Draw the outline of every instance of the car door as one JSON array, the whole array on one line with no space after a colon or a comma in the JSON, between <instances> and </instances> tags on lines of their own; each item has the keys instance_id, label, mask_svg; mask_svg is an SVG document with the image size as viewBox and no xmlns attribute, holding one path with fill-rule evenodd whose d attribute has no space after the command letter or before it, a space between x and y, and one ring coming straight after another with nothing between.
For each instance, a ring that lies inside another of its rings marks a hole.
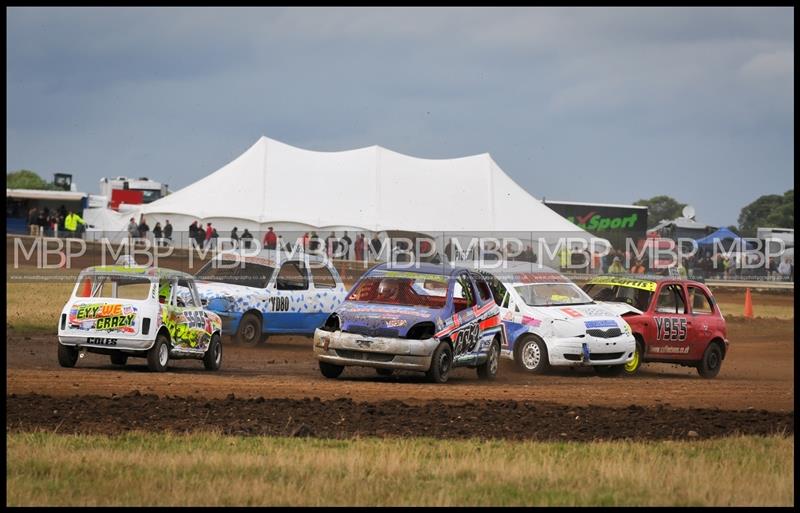
<instances>
[{"instance_id":1,"label":"car door","mask_svg":"<svg viewBox=\"0 0 800 513\"><path fill-rule=\"evenodd\" d=\"M305 261L297 259L284 261L271 279L267 288L268 292L268 298L265 306L266 310L263 314L264 322L263 331L274 333L295 333L308 331L309 313L313 312L315 306L309 303L309 296L311 286L308 267Z\"/></svg>"},{"instance_id":2,"label":"car door","mask_svg":"<svg viewBox=\"0 0 800 513\"><path fill-rule=\"evenodd\" d=\"M714 336L719 330L717 324L722 320L717 313L715 305L708 294L700 287L693 285L687 284L687 293L691 314L691 321L689 327L689 336L690 342L689 357L693 360L700 360L708 344Z\"/></svg>"},{"instance_id":3,"label":"car door","mask_svg":"<svg viewBox=\"0 0 800 513\"><path fill-rule=\"evenodd\" d=\"M167 308L167 318L165 322L170 333L172 345L178 347L189 349L205 350L210 340L211 333L209 320L199 298L194 282L189 280L176 278L172 280L172 292L170 301ZM188 290L188 294L184 292Z\"/></svg>"},{"instance_id":4,"label":"car door","mask_svg":"<svg viewBox=\"0 0 800 513\"><path fill-rule=\"evenodd\" d=\"M346 292L335 270L327 264L322 262L309 262L308 266L312 280L312 288L307 296L308 312L307 317L302 323L308 330L312 331L323 324L328 317L344 299Z\"/></svg>"},{"instance_id":5,"label":"car door","mask_svg":"<svg viewBox=\"0 0 800 513\"><path fill-rule=\"evenodd\" d=\"M454 318L457 328L450 336L454 347L454 362L461 364L466 364L475 359L469 353L475 350L479 337L479 328L476 318L474 308L477 304L474 286L467 272L460 272L454 281L452 298L453 304Z\"/></svg>"},{"instance_id":6,"label":"car door","mask_svg":"<svg viewBox=\"0 0 800 513\"><path fill-rule=\"evenodd\" d=\"M675 282L663 282L660 286L654 299L654 307L652 315L652 322L647 325L647 350L648 358L661 359L686 359L689 351L689 330L691 322L684 289L681 283Z\"/></svg>"}]
</instances>

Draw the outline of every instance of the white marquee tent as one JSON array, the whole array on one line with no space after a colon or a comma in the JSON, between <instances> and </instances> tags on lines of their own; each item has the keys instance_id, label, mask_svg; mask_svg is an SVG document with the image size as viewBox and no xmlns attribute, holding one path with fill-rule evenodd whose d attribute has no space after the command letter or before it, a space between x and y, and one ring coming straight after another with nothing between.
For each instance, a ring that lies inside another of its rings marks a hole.
<instances>
[{"instance_id":1,"label":"white marquee tent","mask_svg":"<svg viewBox=\"0 0 800 513\"><path fill-rule=\"evenodd\" d=\"M494 234L533 232L536 238L545 236L549 239L565 236L589 239L590 235L546 206L515 183L494 161L488 153L453 159L425 159L412 157L377 146L337 152L321 152L302 149L262 136L258 141L233 161L198 181L150 204L140 207L150 227L169 218L176 231L186 231L192 221L211 222L221 235L227 235L233 226L259 233L271 225L277 232L300 232L316 230L323 239L328 231L377 232L396 230L425 233L462 232Z\"/></svg>"}]
</instances>

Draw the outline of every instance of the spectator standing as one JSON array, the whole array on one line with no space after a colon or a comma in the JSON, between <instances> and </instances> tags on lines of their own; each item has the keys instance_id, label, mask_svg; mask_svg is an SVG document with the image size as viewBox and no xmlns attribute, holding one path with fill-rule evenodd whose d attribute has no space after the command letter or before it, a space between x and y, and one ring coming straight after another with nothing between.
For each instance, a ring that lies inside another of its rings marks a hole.
<instances>
[{"instance_id":1,"label":"spectator standing","mask_svg":"<svg viewBox=\"0 0 800 513\"><path fill-rule=\"evenodd\" d=\"M245 228L242 233L241 238L243 245L245 249L250 249L251 247L252 234L249 232L247 228Z\"/></svg>"},{"instance_id":2,"label":"spectator standing","mask_svg":"<svg viewBox=\"0 0 800 513\"><path fill-rule=\"evenodd\" d=\"M264 247L267 249L275 250L277 245L277 234L273 231L273 227L268 227L268 230L264 237L263 242Z\"/></svg>"},{"instance_id":3,"label":"spectator standing","mask_svg":"<svg viewBox=\"0 0 800 513\"><path fill-rule=\"evenodd\" d=\"M30 235L35 236L39 235L39 227L38 223L39 213L38 208L34 207L29 210L28 215L28 221L29 231Z\"/></svg>"},{"instance_id":4,"label":"spectator standing","mask_svg":"<svg viewBox=\"0 0 800 513\"><path fill-rule=\"evenodd\" d=\"M337 237L336 238L335 232L331 232L328 237L325 238L325 248L326 254L330 259L332 256L335 252L336 241Z\"/></svg>"},{"instance_id":5,"label":"spectator standing","mask_svg":"<svg viewBox=\"0 0 800 513\"><path fill-rule=\"evenodd\" d=\"M139 229L133 217L131 217L127 229L130 241L132 245L139 236Z\"/></svg>"},{"instance_id":6,"label":"spectator standing","mask_svg":"<svg viewBox=\"0 0 800 513\"><path fill-rule=\"evenodd\" d=\"M203 245L206 237L206 234L202 226L202 222L198 220L197 224L197 228L195 232L195 240L196 244L200 249Z\"/></svg>"},{"instance_id":7,"label":"spectator standing","mask_svg":"<svg viewBox=\"0 0 800 513\"><path fill-rule=\"evenodd\" d=\"M190 242L196 240L198 227L197 226L197 221L193 221L190 225L188 233L189 233Z\"/></svg>"},{"instance_id":8,"label":"spectator standing","mask_svg":"<svg viewBox=\"0 0 800 513\"><path fill-rule=\"evenodd\" d=\"M315 231L312 231L309 240L309 251L311 252L315 252L319 250L320 242L319 243L319 238Z\"/></svg>"},{"instance_id":9,"label":"spectator standing","mask_svg":"<svg viewBox=\"0 0 800 513\"><path fill-rule=\"evenodd\" d=\"M640 260L635 260L633 265L630 270L631 273L636 274L645 274L646 270L644 266Z\"/></svg>"},{"instance_id":10,"label":"spectator standing","mask_svg":"<svg viewBox=\"0 0 800 513\"><path fill-rule=\"evenodd\" d=\"M69 211L65 219L64 223L65 229L67 233L67 237L75 237L76 233L78 230L78 223L84 225L85 221L76 213L72 211Z\"/></svg>"},{"instance_id":11,"label":"spectator standing","mask_svg":"<svg viewBox=\"0 0 800 513\"><path fill-rule=\"evenodd\" d=\"M309 233L305 232L302 238L302 241L303 251L307 251L309 248Z\"/></svg>"},{"instance_id":12,"label":"spectator standing","mask_svg":"<svg viewBox=\"0 0 800 513\"><path fill-rule=\"evenodd\" d=\"M360 261L364 260L363 255L364 257L365 241L364 234L362 233L357 236L354 246L355 260Z\"/></svg>"},{"instance_id":13,"label":"spectator standing","mask_svg":"<svg viewBox=\"0 0 800 513\"><path fill-rule=\"evenodd\" d=\"M167 219L165 222L164 231L163 229L163 234L165 241L164 240L165 245L169 244L170 246L172 242L172 238L173 226L169 223L171 222Z\"/></svg>"},{"instance_id":14,"label":"spectator standing","mask_svg":"<svg viewBox=\"0 0 800 513\"><path fill-rule=\"evenodd\" d=\"M777 271L781 278L781 279L785 281L789 280L792 273L792 267L789 261L789 258L785 258L778 266Z\"/></svg>"},{"instance_id":15,"label":"spectator standing","mask_svg":"<svg viewBox=\"0 0 800 513\"><path fill-rule=\"evenodd\" d=\"M206 226L205 233L205 237L204 242L206 247L210 246L212 244L213 232L212 223L208 222Z\"/></svg>"},{"instance_id":16,"label":"spectator standing","mask_svg":"<svg viewBox=\"0 0 800 513\"><path fill-rule=\"evenodd\" d=\"M374 233L372 238L370 242L370 245L375 256L376 261L378 259L381 247L381 243L377 233Z\"/></svg>"},{"instance_id":17,"label":"spectator standing","mask_svg":"<svg viewBox=\"0 0 800 513\"><path fill-rule=\"evenodd\" d=\"M156 222L156 223L152 231L153 233L154 241L155 245L160 246L162 245L163 237L163 231L160 222Z\"/></svg>"},{"instance_id":18,"label":"spectator standing","mask_svg":"<svg viewBox=\"0 0 800 513\"><path fill-rule=\"evenodd\" d=\"M236 249L239 245L239 238L238 231L237 227L233 227L230 237L232 241L234 249L235 247Z\"/></svg>"},{"instance_id":19,"label":"spectator standing","mask_svg":"<svg viewBox=\"0 0 800 513\"><path fill-rule=\"evenodd\" d=\"M352 240L350 239L347 231L345 231L343 236L341 240L341 243L343 247L343 253L342 258L349 259L350 253L350 248L352 244Z\"/></svg>"},{"instance_id":20,"label":"spectator standing","mask_svg":"<svg viewBox=\"0 0 800 513\"><path fill-rule=\"evenodd\" d=\"M147 239L147 234L150 229L146 222L145 217L142 215L140 219L139 230L139 237L145 239Z\"/></svg>"}]
</instances>

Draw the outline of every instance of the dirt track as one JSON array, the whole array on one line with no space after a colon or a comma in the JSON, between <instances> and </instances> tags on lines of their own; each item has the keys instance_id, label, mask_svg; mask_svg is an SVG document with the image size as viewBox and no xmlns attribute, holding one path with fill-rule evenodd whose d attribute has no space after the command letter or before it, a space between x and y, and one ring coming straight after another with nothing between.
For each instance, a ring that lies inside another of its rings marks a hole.
<instances>
[{"instance_id":1,"label":"dirt track","mask_svg":"<svg viewBox=\"0 0 800 513\"><path fill-rule=\"evenodd\" d=\"M144 360L133 358L125 368L113 367L106 356L90 354L73 369L59 368L56 356L56 338L52 335L23 336L10 333L7 339L7 392L19 394L34 393L56 396L126 394L134 390L147 393L224 399L230 393L243 398L254 397L298 399L319 397L323 400L347 398L360 402L396 399L411 404L437 399L444 401L487 400L547 401L574 406L597 405L608 406L651 405L738 410L750 408L791 412L794 408L794 335L792 322L760 319L750 322L729 318L730 352L717 379L704 380L691 368L649 363L637 377L599 378L589 369L559 370L542 377L518 372L512 362L503 360L496 380L488 383L478 380L474 369L455 369L447 385L426 384L423 374L408 373L386 378L378 377L372 369L349 367L337 381L321 377L311 350L311 339L299 337L273 337L263 346L253 348L225 345L222 371L215 373L204 371L199 361L175 361L168 373L154 374L147 371Z\"/></svg>"}]
</instances>

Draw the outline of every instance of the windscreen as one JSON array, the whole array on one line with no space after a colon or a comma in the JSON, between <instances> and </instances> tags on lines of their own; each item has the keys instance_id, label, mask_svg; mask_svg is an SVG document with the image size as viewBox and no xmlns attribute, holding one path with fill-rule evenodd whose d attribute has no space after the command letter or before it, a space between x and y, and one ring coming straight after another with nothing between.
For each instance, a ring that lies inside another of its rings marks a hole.
<instances>
[{"instance_id":1,"label":"windscreen","mask_svg":"<svg viewBox=\"0 0 800 513\"><path fill-rule=\"evenodd\" d=\"M222 265L217 261L212 260L197 272L196 279L258 288L266 288L267 285L276 268L260 264L244 261L235 262L232 260L222 260Z\"/></svg>"},{"instance_id":2,"label":"windscreen","mask_svg":"<svg viewBox=\"0 0 800 513\"><path fill-rule=\"evenodd\" d=\"M560 306L593 303L592 299L573 283L539 283L535 284L518 285L515 288L525 303L530 306Z\"/></svg>"},{"instance_id":3,"label":"windscreen","mask_svg":"<svg viewBox=\"0 0 800 513\"><path fill-rule=\"evenodd\" d=\"M616 302L622 302L630 305L642 311L646 311L651 300L652 292L647 290L632 287L610 284L588 284L583 287L587 294L597 301Z\"/></svg>"},{"instance_id":4,"label":"windscreen","mask_svg":"<svg viewBox=\"0 0 800 513\"><path fill-rule=\"evenodd\" d=\"M144 300L148 298L151 290L151 282L149 278L132 276L119 275L85 274L79 278L75 291L75 296L82 298L105 298L139 300Z\"/></svg>"},{"instance_id":5,"label":"windscreen","mask_svg":"<svg viewBox=\"0 0 800 513\"><path fill-rule=\"evenodd\" d=\"M446 303L448 283L446 278L433 275L429 278L419 277L420 278L371 277L363 279L347 298L351 301L392 304L406 306L417 306L435 309L445 308Z\"/></svg>"}]
</instances>

